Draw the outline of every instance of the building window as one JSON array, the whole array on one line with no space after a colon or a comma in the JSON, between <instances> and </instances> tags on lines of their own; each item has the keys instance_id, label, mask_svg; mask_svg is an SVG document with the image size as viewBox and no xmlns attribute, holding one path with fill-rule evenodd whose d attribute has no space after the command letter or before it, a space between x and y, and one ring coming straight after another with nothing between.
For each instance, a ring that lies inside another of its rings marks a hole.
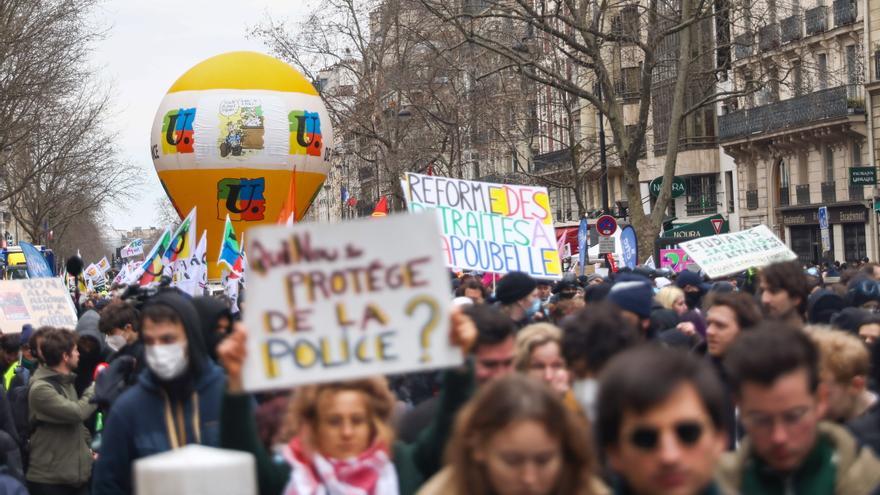
<instances>
[{"instance_id":1,"label":"building window","mask_svg":"<svg viewBox=\"0 0 880 495\"><path fill-rule=\"evenodd\" d=\"M862 150L861 143L856 141L852 141L852 159L851 166L856 167L862 165Z\"/></svg>"},{"instance_id":2,"label":"building window","mask_svg":"<svg viewBox=\"0 0 880 495\"><path fill-rule=\"evenodd\" d=\"M717 213L717 202L716 179L715 174L710 175L692 176L685 179L687 195L687 200L686 209L687 215L700 215Z\"/></svg>"},{"instance_id":3,"label":"building window","mask_svg":"<svg viewBox=\"0 0 880 495\"><path fill-rule=\"evenodd\" d=\"M867 257L866 244L865 227L864 223L843 224L844 254L846 262L855 262Z\"/></svg>"},{"instance_id":4,"label":"building window","mask_svg":"<svg viewBox=\"0 0 880 495\"><path fill-rule=\"evenodd\" d=\"M826 146L824 152L824 175L826 183L830 183L834 181L835 174L834 171L834 153L832 148Z\"/></svg>"},{"instance_id":5,"label":"building window","mask_svg":"<svg viewBox=\"0 0 880 495\"><path fill-rule=\"evenodd\" d=\"M817 54L817 76L819 87L822 90L827 89L828 85L828 77L827 58L827 54Z\"/></svg>"},{"instance_id":6,"label":"building window","mask_svg":"<svg viewBox=\"0 0 880 495\"><path fill-rule=\"evenodd\" d=\"M796 60L792 62L792 67L793 91L795 97L803 96L804 92L804 84L802 70L802 65L800 60Z\"/></svg>"},{"instance_id":7,"label":"building window","mask_svg":"<svg viewBox=\"0 0 880 495\"><path fill-rule=\"evenodd\" d=\"M728 170L725 174L725 184L726 194L728 206L728 213L735 213L735 194L733 186L733 172Z\"/></svg>"},{"instance_id":8,"label":"building window","mask_svg":"<svg viewBox=\"0 0 880 495\"><path fill-rule=\"evenodd\" d=\"M757 168L755 163L749 163L747 170L747 182L748 190L757 190Z\"/></svg>"}]
</instances>

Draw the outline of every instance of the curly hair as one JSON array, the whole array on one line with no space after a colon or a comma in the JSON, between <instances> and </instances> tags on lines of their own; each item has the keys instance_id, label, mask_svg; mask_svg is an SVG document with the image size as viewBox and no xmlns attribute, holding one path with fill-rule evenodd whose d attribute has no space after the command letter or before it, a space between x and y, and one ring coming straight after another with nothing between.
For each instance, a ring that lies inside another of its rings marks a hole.
<instances>
[{"instance_id":1,"label":"curly hair","mask_svg":"<svg viewBox=\"0 0 880 495\"><path fill-rule=\"evenodd\" d=\"M303 386L296 389L291 399L280 437L285 443L294 437L299 435L306 429L316 432L320 413L318 405L320 397L324 394L351 391L361 392L366 397L371 429L371 441L378 440L390 448L394 440L394 435L390 423L396 400L384 377L372 377L363 379ZM300 436L306 448L317 450L317 446L309 436Z\"/></svg>"}]
</instances>

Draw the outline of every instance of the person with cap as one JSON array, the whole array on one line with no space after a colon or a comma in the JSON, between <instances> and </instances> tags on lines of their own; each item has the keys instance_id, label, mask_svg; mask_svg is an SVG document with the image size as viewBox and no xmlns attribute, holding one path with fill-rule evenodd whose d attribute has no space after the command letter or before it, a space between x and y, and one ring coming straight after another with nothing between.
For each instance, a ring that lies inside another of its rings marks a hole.
<instances>
[{"instance_id":1,"label":"person with cap","mask_svg":"<svg viewBox=\"0 0 880 495\"><path fill-rule=\"evenodd\" d=\"M538 298L542 304L546 304L550 299L553 294L555 294L553 285L551 281L544 279L536 279L536 294Z\"/></svg>"},{"instance_id":2,"label":"person with cap","mask_svg":"<svg viewBox=\"0 0 880 495\"><path fill-rule=\"evenodd\" d=\"M846 297L848 306L864 309L875 312L880 311L880 284L869 278L861 276L851 280L847 286L847 292Z\"/></svg>"},{"instance_id":3,"label":"person with cap","mask_svg":"<svg viewBox=\"0 0 880 495\"><path fill-rule=\"evenodd\" d=\"M847 307L847 304L841 296L830 290L826 289L818 289L808 297L807 321L811 324L829 324L834 316Z\"/></svg>"},{"instance_id":4,"label":"person with cap","mask_svg":"<svg viewBox=\"0 0 880 495\"><path fill-rule=\"evenodd\" d=\"M607 300L621 310L622 316L633 326L638 329L644 338L649 338L651 309L654 297L653 287L648 279L639 275L628 274L617 277L608 294Z\"/></svg>"},{"instance_id":5,"label":"person with cap","mask_svg":"<svg viewBox=\"0 0 880 495\"><path fill-rule=\"evenodd\" d=\"M847 307L835 314L830 321L830 325L835 328L846 331L858 336L866 345L871 346L880 336L880 315L857 307Z\"/></svg>"},{"instance_id":6,"label":"person with cap","mask_svg":"<svg viewBox=\"0 0 880 495\"><path fill-rule=\"evenodd\" d=\"M514 271L507 274L497 283L494 297L501 311L513 320L520 328L530 323L535 316L542 312L541 302L536 293L537 283L535 279L523 272Z\"/></svg>"},{"instance_id":7,"label":"person with cap","mask_svg":"<svg viewBox=\"0 0 880 495\"><path fill-rule=\"evenodd\" d=\"M209 357L203 338L198 314L189 298L175 289L165 289L146 301L140 315L139 329L145 348L146 369L141 373L136 384L124 392L115 402L104 429L102 443L94 473L92 488L95 495L133 492L131 464L137 459L192 444L219 447L219 430L220 410L226 382L224 373Z\"/></svg>"},{"instance_id":8,"label":"person with cap","mask_svg":"<svg viewBox=\"0 0 880 495\"><path fill-rule=\"evenodd\" d=\"M709 284L705 283L702 278L698 273L688 270L684 270L677 275L675 285L685 293L685 302L689 310L693 311L701 309L702 300L703 296L708 292L710 288Z\"/></svg>"},{"instance_id":9,"label":"person with cap","mask_svg":"<svg viewBox=\"0 0 880 495\"><path fill-rule=\"evenodd\" d=\"M593 273L587 276L586 286L592 286L601 284L605 282L605 278L601 274L597 273Z\"/></svg>"}]
</instances>

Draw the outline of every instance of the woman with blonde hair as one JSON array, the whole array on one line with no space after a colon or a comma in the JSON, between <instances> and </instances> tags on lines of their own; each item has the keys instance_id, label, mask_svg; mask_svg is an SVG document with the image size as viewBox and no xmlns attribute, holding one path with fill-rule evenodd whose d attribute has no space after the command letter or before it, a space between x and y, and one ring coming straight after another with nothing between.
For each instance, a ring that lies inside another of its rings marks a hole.
<instances>
[{"instance_id":1,"label":"woman with blonde hair","mask_svg":"<svg viewBox=\"0 0 880 495\"><path fill-rule=\"evenodd\" d=\"M569 389L569 374L561 350L562 331L554 325L549 323L537 323L526 326L518 333L516 339L516 350L514 364L516 370L529 376L543 381L555 390L563 394L567 393Z\"/></svg>"},{"instance_id":2,"label":"woman with blonde hair","mask_svg":"<svg viewBox=\"0 0 880 495\"><path fill-rule=\"evenodd\" d=\"M477 395L458 415L454 433L446 452L447 466L419 491L418 495L454 494L459 495L603 495L609 492L595 475L597 464L586 420L581 416L568 410L553 391L541 383L518 374L512 374L493 381L481 387Z\"/></svg>"},{"instance_id":3,"label":"woman with blonde hair","mask_svg":"<svg viewBox=\"0 0 880 495\"><path fill-rule=\"evenodd\" d=\"M680 317L688 311L685 299L685 294L683 290L674 286L666 286L659 290L655 296L655 300L666 309L673 310Z\"/></svg>"},{"instance_id":4,"label":"woman with blonde hair","mask_svg":"<svg viewBox=\"0 0 880 495\"><path fill-rule=\"evenodd\" d=\"M406 495L415 493L424 481L440 468L440 454L459 406L466 402L472 388L473 374L470 370L447 370L435 421L411 444L395 441L390 422L395 400L385 378L377 377L297 387L287 427L295 434L283 451L284 463L275 463L259 441L252 412L253 400L242 390L242 369L246 352L246 331L240 327L218 347L218 355L228 374L228 392L224 398L221 416L221 447L251 452L256 458L259 493L263 495L341 495L355 493ZM456 311L451 318L450 340L464 351L469 350L477 335L472 319Z\"/></svg>"}]
</instances>

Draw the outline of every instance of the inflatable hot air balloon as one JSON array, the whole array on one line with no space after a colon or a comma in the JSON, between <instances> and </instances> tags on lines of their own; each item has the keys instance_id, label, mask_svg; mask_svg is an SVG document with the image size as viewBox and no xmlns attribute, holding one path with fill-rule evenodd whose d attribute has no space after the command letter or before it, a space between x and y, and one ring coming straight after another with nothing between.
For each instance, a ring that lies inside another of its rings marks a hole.
<instances>
[{"instance_id":1,"label":"inflatable hot air balloon","mask_svg":"<svg viewBox=\"0 0 880 495\"><path fill-rule=\"evenodd\" d=\"M151 136L151 149L154 165L165 190L181 217L197 205L197 228L208 230L209 279L220 279L220 268L216 266L225 220L228 214L239 234L256 225L278 222L280 217L294 214L298 221L304 215L326 178L333 135L328 113L315 88L297 71L287 64L267 55L251 52L231 52L208 59L193 67L174 83L162 101L154 120Z\"/></svg>"}]
</instances>

